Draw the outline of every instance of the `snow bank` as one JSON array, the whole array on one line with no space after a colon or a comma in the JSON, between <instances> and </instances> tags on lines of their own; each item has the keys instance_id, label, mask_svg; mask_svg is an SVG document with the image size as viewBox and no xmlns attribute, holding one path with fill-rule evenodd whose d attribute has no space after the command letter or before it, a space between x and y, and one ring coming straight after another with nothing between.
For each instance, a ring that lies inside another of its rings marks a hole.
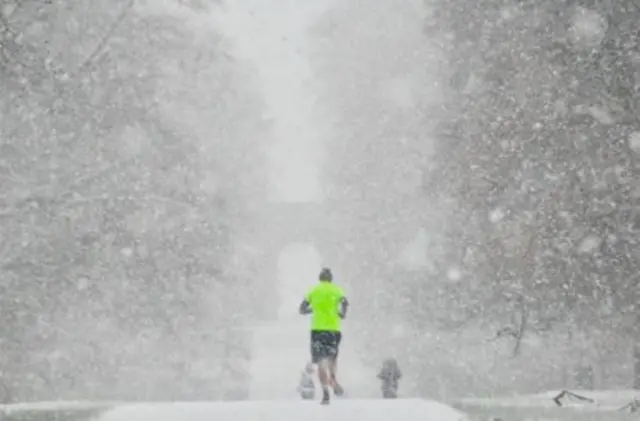
<instances>
[{"instance_id":1,"label":"snow bank","mask_svg":"<svg viewBox=\"0 0 640 421\"><path fill-rule=\"evenodd\" d=\"M516 407L555 408L558 406L552 400L561 393L561 390L553 390L537 394L513 396L509 397L477 398L473 398L463 399L459 401L459 405L466 406L501 407ZM593 400L596 404L571 405L574 406L580 406L585 408L592 407L599 410L606 410L619 409L635 399L640 399L640 391L628 390L589 390L571 389L570 392Z\"/></svg>"},{"instance_id":2,"label":"snow bank","mask_svg":"<svg viewBox=\"0 0 640 421\"><path fill-rule=\"evenodd\" d=\"M492 420L499 419L507 421L519 421L523 420L530 421L638 421L638 414L619 411L583 411L572 408L545 408L499 407L494 408L484 407L465 407L464 409L470 420Z\"/></svg>"},{"instance_id":3,"label":"snow bank","mask_svg":"<svg viewBox=\"0 0 640 421\"><path fill-rule=\"evenodd\" d=\"M582 421L617 421L638 420L638 415L622 409L640 396L640 391L626 390L603 390L599 391L577 390L570 390L571 393L588 399L591 401L584 401L573 399L563 400L563 407L558 407L553 399L560 394L562 390L555 390L537 394L495 398L473 398L460 400L455 406L468 414L472 420L481 419L529 420Z\"/></svg>"},{"instance_id":4,"label":"snow bank","mask_svg":"<svg viewBox=\"0 0 640 421\"><path fill-rule=\"evenodd\" d=\"M58 421L92 421L98 417L102 413L114 407L117 403L83 401L53 401L49 402L28 402L0 405L0 421L49 421L53 420Z\"/></svg>"},{"instance_id":5,"label":"snow bank","mask_svg":"<svg viewBox=\"0 0 640 421\"><path fill-rule=\"evenodd\" d=\"M0 405L0 412L5 414L15 412L26 411L35 412L64 411L79 410L94 410L107 409L118 405L118 403L85 401L43 401L41 402L25 402Z\"/></svg>"}]
</instances>

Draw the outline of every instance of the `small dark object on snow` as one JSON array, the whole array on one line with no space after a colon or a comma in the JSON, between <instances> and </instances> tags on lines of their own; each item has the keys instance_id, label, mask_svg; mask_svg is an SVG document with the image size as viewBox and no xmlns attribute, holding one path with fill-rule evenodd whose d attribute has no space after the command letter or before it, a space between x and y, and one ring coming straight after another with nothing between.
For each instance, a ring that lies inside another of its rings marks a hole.
<instances>
[{"instance_id":1,"label":"small dark object on snow","mask_svg":"<svg viewBox=\"0 0 640 421\"><path fill-rule=\"evenodd\" d=\"M381 388L383 398L388 399L398 398L397 396L399 385L399 381L402 376L402 374L397 362L394 358L389 358L384 360L381 369L376 377L382 381Z\"/></svg>"},{"instance_id":2,"label":"small dark object on snow","mask_svg":"<svg viewBox=\"0 0 640 421\"><path fill-rule=\"evenodd\" d=\"M558 395L553 398L554 403L559 407L563 407L563 402L561 401L563 398L567 398L571 400L592 403L596 403L593 399L576 394L567 390L562 390Z\"/></svg>"}]
</instances>

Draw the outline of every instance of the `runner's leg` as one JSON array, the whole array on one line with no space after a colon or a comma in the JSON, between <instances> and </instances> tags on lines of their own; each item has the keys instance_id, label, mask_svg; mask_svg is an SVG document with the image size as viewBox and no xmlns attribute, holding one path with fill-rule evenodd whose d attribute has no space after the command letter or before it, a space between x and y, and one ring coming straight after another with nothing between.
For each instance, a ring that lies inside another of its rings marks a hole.
<instances>
[{"instance_id":1,"label":"runner's leg","mask_svg":"<svg viewBox=\"0 0 640 421\"><path fill-rule=\"evenodd\" d=\"M331 383L331 377L330 356L328 352L326 332L316 331L312 331L311 334L312 361L317 364L318 376L323 392L323 396L322 403L328 403L329 399L329 390Z\"/></svg>"},{"instance_id":2,"label":"runner's leg","mask_svg":"<svg viewBox=\"0 0 640 421\"><path fill-rule=\"evenodd\" d=\"M327 389L331 386L330 361L328 358L322 358L318 363L318 374L319 380L323 388L323 389Z\"/></svg>"},{"instance_id":3,"label":"runner's leg","mask_svg":"<svg viewBox=\"0 0 640 421\"><path fill-rule=\"evenodd\" d=\"M341 332L337 332L332 334L332 345L330 363L329 367L330 371L330 377L331 385L334 390L337 397L343 395L344 391L342 387L337 380L337 364L341 339Z\"/></svg>"},{"instance_id":4,"label":"runner's leg","mask_svg":"<svg viewBox=\"0 0 640 421\"><path fill-rule=\"evenodd\" d=\"M331 381L333 386L335 386L336 382L337 364L337 356L333 356L330 361L330 365Z\"/></svg>"}]
</instances>

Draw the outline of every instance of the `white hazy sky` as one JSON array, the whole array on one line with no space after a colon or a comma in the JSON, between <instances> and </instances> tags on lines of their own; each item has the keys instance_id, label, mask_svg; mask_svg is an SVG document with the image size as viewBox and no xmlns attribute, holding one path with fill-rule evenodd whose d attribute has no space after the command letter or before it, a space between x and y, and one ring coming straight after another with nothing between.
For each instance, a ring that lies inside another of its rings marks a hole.
<instances>
[{"instance_id":1,"label":"white hazy sky","mask_svg":"<svg viewBox=\"0 0 640 421\"><path fill-rule=\"evenodd\" d=\"M221 22L229 39L234 45L236 54L253 65L258 74L259 81L268 110L266 117L274 123L274 138L265 138L271 171L271 199L276 201L305 202L323 200L319 173L323 156L322 141L327 131L314 112L314 93L308 88L311 74L305 49L305 31L318 15L329 7L332 0L305 2L297 0L283 0L278 3L279 7L274 7L273 3L256 0L238 0L229 5Z\"/></svg>"}]
</instances>

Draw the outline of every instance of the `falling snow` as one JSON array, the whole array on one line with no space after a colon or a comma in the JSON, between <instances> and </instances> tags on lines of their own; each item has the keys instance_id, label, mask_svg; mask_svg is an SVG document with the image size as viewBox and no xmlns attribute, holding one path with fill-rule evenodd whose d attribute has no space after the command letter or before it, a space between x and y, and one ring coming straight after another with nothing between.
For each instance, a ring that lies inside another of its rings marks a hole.
<instances>
[{"instance_id":1,"label":"falling snow","mask_svg":"<svg viewBox=\"0 0 640 421\"><path fill-rule=\"evenodd\" d=\"M592 253L598 250L603 241L600 237L593 235L589 235L580 241L580 243L577 250L581 253Z\"/></svg>"},{"instance_id":2,"label":"falling snow","mask_svg":"<svg viewBox=\"0 0 640 421\"><path fill-rule=\"evenodd\" d=\"M505 212L501 209L498 208L493 210L489 213L489 218L490 222L495 223L500 222L505 216Z\"/></svg>"},{"instance_id":3,"label":"falling snow","mask_svg":"<svg viewBox=\"0 0 640 421\"><path fill-rule=\"evenodd\" d=\"M582 46L592 48L598 46L602 41L605 35L606 29L606 25L604 20L598 12L584 8L578 8L570 21L571 25L569 32L571 38L574 43Z\"/></svg>"},{"instance_id":4,"label":"falling snow","mask_svg":"<svg viewBox=\"0 0 640 421\"><path fill-rule=\"evenodd\" d=\"M462 274L460 270L456 268L450 268L447 272L447 279L451 281L455 282L459 281L462 277Z\"/></svg>"},{"instance_id":5,"label":"falling snow","mask_svg":"<svg viewBox=\"0 0 640 421\"><path fill-rule=\"evenodd\" d=\"M640 154L640 131L632 133L629 137L629 147L635 152Z\"/></svg>"},{"instance_id":6,"label":"falling snow","mask_svg":"<svg viewBox=\"0 0 640 421\"><path fill-rule=\"evenodd\" d=\"M91 416L116 421L214 417L245 411L248 420L285 408L284 418L320 419L320 405L300 404L296 386L310 359L311 316L299 314L300 305L327 266L350 304L344 321L336 376L350 400L333 399L332 418L377 420L394 417L462 421L459 412L423 398L462 404L470 418L541 419L534 409L513 409L508 415L463 401L466 396L525 395L552 405L544 390L577 389L640 388L640 349L631 342L639 320L638 287L640 208L638 95L640 47L637 31L640 11L631 0L586 2L493 0L319 1L92 0L6 1L0 5L0 222L1 402L26 410L28 401L53 401L87 415L80 402L152 402L156 404L91 408ZM403 374L397 389L401 400L383 400L388 387L378 376L384 361L396 360ZM623 407L631 397L619 392L614 404L599 407ZM184 400L185 413L162 405ZM192 402L244 401L236 404L196 404Z\"/></svg>"}]
</instances>

